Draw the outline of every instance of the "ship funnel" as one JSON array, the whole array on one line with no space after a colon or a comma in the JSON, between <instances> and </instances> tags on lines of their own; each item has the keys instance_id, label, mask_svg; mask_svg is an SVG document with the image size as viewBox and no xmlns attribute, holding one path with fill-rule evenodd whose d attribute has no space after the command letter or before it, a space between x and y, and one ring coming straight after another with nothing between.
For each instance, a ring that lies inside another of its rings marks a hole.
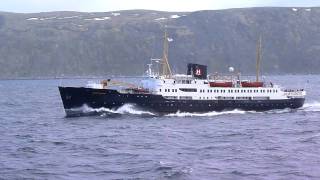
<instances>
[{"instance_id":1,"label":"ship funnel","mask_svg":"<svg viewBox=\"0 0 320 180\"><path fill-rule=\"evenodd\" d=\"M203 65L189 63L188 66L187 75L191 75L196 78L201 79L206 79L207 77L207 66Z\"/></svg>"}]
</instances>

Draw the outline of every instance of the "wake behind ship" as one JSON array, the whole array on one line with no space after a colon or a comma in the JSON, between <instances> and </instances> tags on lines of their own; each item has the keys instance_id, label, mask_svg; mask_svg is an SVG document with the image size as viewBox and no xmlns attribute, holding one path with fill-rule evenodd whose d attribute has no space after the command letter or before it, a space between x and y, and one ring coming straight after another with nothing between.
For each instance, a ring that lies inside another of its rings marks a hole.
<instances>
[{"instance_id":1,"label":"wake behind ship","mask_svg":"<svg viewBox=\"0 0 320 180\"><path fill-rule=\"evenodd\" d=\"M238 109L250 111L264 111L273 109L296 108L302 107L304 103L306 93L303 89L295 90L285 90L276 85L259 81L259 67L260 56L257 60L257 72L256 81L242 80L240 73L229 76L222 76L217 74L211 75L207 75L207 66L196 64L188 64L187 71L187 75L172 75L170 66L168 60L168 38L165 32L164 41L163 59L152 60L148 70L148 77L141 80L140 84L133 84L114 81L109 79L101 81L101 83L93 86L81 87L59 87L60 93L65 111L67 116L73 116L81 114L81 107L86 106L93 108L106 108L111 110L115 110L126 104L133 104L140 108L157 113L194 112L204 112L230 110ZM161 67L157 71L152 68L155 62ZM233 73L233 67L229 70Z\"/></svg>"}]
</instances>

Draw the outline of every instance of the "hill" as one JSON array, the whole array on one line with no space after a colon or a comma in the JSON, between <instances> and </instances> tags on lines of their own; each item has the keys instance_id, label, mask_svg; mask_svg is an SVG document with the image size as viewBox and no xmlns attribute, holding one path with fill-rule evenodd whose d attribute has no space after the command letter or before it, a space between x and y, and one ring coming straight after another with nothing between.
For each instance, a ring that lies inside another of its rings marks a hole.
<instances>
[{"instance_id":1,"label":"hill","mask_svg":"<svg viewBox=\"0 0 320 180\"><path fill-rule=\"evenodd\" d=\"M248 8L244 9L215 10L192 12L165 12L142 10L135 10L99 13L67 12L54 12L23 14L0 12L0 78L75 76L118 75L141 75L145 70L150 58L160 58L162 51L163 26L167 25L170 36L173 40L170 44L169 57L173 70L178 73L186 73L186 63L193 62L209 65L209 72L225 72L229 66L233 66L244 74L255 73L255 60L256 42L261 33L263 41L263 51L262 70L264 74L273 73L281 74L294 73L304 74L315 73L320 73L320 36L319 32L320 20L320 8Z\"/></svg>"}]
</instances>

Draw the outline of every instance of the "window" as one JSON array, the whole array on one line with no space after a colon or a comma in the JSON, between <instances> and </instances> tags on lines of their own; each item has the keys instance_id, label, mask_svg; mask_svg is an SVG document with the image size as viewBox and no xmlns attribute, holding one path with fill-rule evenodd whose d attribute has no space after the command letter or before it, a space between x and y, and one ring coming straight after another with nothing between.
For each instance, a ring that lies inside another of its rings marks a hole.
<instances>
[{"instance_id":1,"label":"window","mask_svg":"<svg viewBox=\"0 0 320 180\"><path fill-rule=\"evenodd\" d=\"M159 89L159 92L161 92L161 89Z\"/></svg>"},{"instance_id":2,"label":"window","mask_svg":"<svg viewBox=\"0 0 320 180\"><path fill-rule=\"evenodd\" d=\"M165 89L165 92L167 92L167 89Z\"/></svg>"},{"instance_id":3,"label":"window","mask_svg":"<svg viewBox=\"0 0 320 180\"><path fill-rule=\"evenodd\" d=\"M197 92L197 89L195 88L179 88L180 91L187 92ZM200 91L201 93L201 90ZM176 92L177 92L177 91L176 90Z\"/></svg>"}]
</instances>

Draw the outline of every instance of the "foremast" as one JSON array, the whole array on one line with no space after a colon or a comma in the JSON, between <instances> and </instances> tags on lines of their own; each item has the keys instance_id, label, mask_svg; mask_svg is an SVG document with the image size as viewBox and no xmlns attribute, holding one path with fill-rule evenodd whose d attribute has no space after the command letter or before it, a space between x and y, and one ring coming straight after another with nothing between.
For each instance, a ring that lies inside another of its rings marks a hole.
<instances>
[{"instance_id":1,"label":"foremast","mask_svg":"<svg viewBox=\"0 0 320 180\"><path fill-rule=\"evenodd\" d=\"M257 43L256 62L256 82L259 82L260 70L260 64L262 56L261 50L262 46L261 48L262 44L261 36L260 34L259 39Z\"/></svg>"},{"instance_id":2,"label":"foremast","mask_svg":"<svg viewBox=\"0 0 320 180\"><path fill-rule=\"evenodd\" d=\"M172 76L172 74L169 62L168 61L168 56L169 44L169 40L166 29L165 28L164 35L164 39L163 52L163 56L160 63L161 63L161 66L160 75L165 77L166 78L171 78Z\"/></svg>"}]
</instances>

